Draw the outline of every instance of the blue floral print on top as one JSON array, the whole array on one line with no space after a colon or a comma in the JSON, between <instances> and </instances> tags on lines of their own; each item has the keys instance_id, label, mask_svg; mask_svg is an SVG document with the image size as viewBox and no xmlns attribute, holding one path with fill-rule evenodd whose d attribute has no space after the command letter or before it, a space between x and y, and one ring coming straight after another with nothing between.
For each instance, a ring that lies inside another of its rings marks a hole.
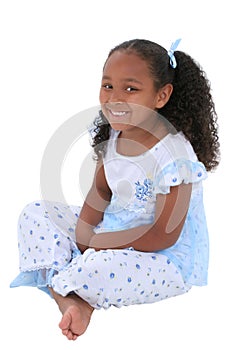
<instances>
[{"instance_id":1,"label":"blue floral print on top","mask_svg":"<svg viewBox=\"0 0 233 350\"><path fill-rule=\"evenodd\" d=\"M145 179L142 185L138 180L135 184L136 186L136 190L135 194L136 198L143 201L145 201L149 200L147 199L152 197L153 183L154 182L150 179Z\"/></svg>"}]
</instances>

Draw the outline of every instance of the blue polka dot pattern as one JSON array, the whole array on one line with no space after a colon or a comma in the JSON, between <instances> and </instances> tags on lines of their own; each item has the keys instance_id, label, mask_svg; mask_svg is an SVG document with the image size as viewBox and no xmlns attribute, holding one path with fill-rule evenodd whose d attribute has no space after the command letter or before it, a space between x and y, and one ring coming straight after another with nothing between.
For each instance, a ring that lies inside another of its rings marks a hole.
<instances>
[{"instance_id":1,"label":"blue polka dot pattern","mask_svg":"<svg viewBox=\"0 0 233 350\"><path fill-rule=\"evenodd\" d=\"M30 267L27 279L24 271L20 277L20 285L25 285L36 285L43 290L47 290L47 286L51 285L56 292L64 296L74 292L95 308L102 308L106 309L113 305L119 307L126 305L156 302L170 296L184 293L186 288L180 274L172 261L165 256L155 253L145 253L133 250L132 248L123 250L104 250L97 252L93 249L87 249L83 255L79 251L75 242L75 226L78 210L73 214L73 222L69 219L70 215L69 209L59 204L47 204L46 208L39 202L24 209L19 226L21 237L19 244L21 265ZM31 280L29 284L29 275Z\"/></svg>"}]
</instances>

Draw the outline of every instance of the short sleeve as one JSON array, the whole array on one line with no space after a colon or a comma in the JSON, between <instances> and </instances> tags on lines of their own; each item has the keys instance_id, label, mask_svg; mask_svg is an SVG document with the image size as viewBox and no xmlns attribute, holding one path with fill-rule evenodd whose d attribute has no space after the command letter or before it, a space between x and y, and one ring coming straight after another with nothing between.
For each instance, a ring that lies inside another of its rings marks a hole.
<instances>
[{"instance_id":1,"label":"short sleeve","mask_svg":"<svg viewBox=\"0 0 233 350\"><path fill-rule=\"evenodd\" d=\"M199 161L190 142L189 142L181 132L174 135L170 135L164 139L162 141L157 148L157 155L155 155L157 159L158 165L155 176L154 177L155 193L160 193L165 194L170 192L170 187L179 185L183 183L185 184L192 183L197 183L207 178L207 172L203 163Z\"/></svg>"},{"instance_id":2,"label":"short sleeve","mask_svg":"<svg viewBox=\"0 0 233 350\"><path fill-rule=\"evenodd\" d=\"M164 167L158 174L155 179L155 192L158 193L166 194L170 192L170 187L179 185L183 183L185 184L192 183L196 183L201 181L207 178L207 172L203 163L197 161L193 161L186 159L178 159L172 162Z\"/></svg>"}]
</instances>

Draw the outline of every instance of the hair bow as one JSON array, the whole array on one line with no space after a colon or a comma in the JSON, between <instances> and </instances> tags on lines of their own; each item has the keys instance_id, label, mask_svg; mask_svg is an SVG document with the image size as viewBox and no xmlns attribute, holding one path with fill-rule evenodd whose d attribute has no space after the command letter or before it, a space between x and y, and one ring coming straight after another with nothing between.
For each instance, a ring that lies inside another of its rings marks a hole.
<instances>
[{"instance_id":1,"label":"hair bow","mask_svg":"<svg viewBox=\"0 0 233 350\"><path fill-rule=\"evenodd\" d=\"M178 46L181 40L182 39L178 39L174 42L173 42L169 50L168 51L168 55L170 58L170 64L172 68L176 68L177 64L176 59L174 53Z\"/></svg>"}]
</instances>

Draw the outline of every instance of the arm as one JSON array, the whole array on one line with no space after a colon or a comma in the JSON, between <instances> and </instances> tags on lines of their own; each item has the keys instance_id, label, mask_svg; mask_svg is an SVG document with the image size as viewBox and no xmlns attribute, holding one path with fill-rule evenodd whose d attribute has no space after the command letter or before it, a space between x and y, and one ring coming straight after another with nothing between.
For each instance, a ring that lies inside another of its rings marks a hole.
<instances>
[{"instance_id":1,"label":"arm","mask_svg":"<svg viewBox=\"0 0 233 350\"><path fill-rule=\"evenodd\" d=\"M75 232L76 234L76 240L79 248L82 252L88 248L90 240L94 234L93 230L96 225L101 221L103 217L103 213L109 202L112 194L105 177L104 167L102 161L97 163L97 164L94 176L94 180L86 198L78 219Z\"/></svg>"},{"instance_id":2,"label":"arm","mask_svg":"<svg viewBox=\"0 0 233 350\"><path fill-rule=\"evenodd\" d=\"M129 247L135 248L133 249L147 252L165 249L175 244L178 239L185 221L189 205L192 188L192 184L185 185L181 185L170 188L170 193L166 195L158 194L156 202L156 214L155 221L151 224L145 225L122 231L104 233L92 236L90 240L89 245L97 250L111 248L121 249Z\"/></svg>"}]
</instances>

